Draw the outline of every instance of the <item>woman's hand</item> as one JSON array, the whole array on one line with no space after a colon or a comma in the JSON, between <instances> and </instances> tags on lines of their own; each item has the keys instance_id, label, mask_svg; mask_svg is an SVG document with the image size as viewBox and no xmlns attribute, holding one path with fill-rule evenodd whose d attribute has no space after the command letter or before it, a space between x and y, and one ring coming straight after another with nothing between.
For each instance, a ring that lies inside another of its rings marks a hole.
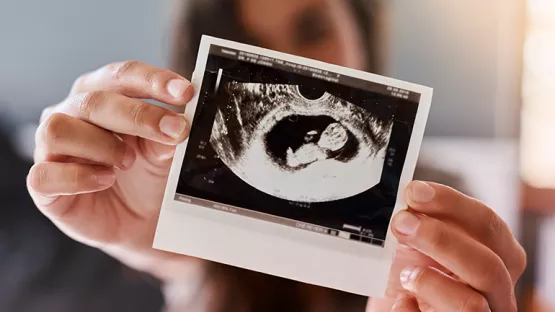
<instances>
[{"instance_id":1,"label":"woman's hand","mask_svg":"<svg viewBox=\"0 0 555 312\"><path fill-rule=\"evenodd\" d=\"M367 311L372 312L394 311L399 312L426 312L430 311L449 312L475 311L480 312L517 312L514 290L516 282L526 267L526 257L523 249L514 237L507 225L487 206L448 187L432 183L412 182L407 189L405 197L410 208L397 214L392 221L392 230L400 243L392 269L385 299L370 299Z\"/></svg>"},{"instance_id":2,"label":"woman's hand","mask_svg":"<svg viewBox=\"0 0 555 312\"><path fill-rule=\"evenodd\" d=\"M83 76L76 81L68 97L61 103L45 110L36 137L35 164L28 175L28 188L39 209L70 237L103 250L131 266L151 273L167 282L183 278L190 267L203 263L186 257L154 250L151 245L175 146L188 137L188 123L182 116L171 111L139 100L147 98L175 106L185 105L194 95L189 82L175 73L137 62L124 62L106 66ZM408 187L406 196L410 209L397 214L393 220L393 232L401 243L392 270L386 299L370 299L367 311L475 311L512 312L517 310L513 289L526 264L525 254L505 223L488 207L447 187L430 183L414 182Z\"/></svg>"},{"instance_id":3,"label":"woman's hand","mask_svg":"<svg viewBox=\"0 0 555 312\"><path fill-rule=\"evenodd\" d=\"M27 181L29 191L39 209L65 233L74 239L99 248L135 268L147 271L165 280L180 276L177 272L183 263L190 263L195 261L183 261L186 257L153 250L151 247L175 145L184 141L188 135L188 123L181 114L137 99L153 99L176 107L185 105L193 96L193 89L187 80L172 72L134 61L109 65L81 77L75 82L69 95L63 102L44 111L36 136L35 165L31 168Z\"/></svg>"}]
</instances>

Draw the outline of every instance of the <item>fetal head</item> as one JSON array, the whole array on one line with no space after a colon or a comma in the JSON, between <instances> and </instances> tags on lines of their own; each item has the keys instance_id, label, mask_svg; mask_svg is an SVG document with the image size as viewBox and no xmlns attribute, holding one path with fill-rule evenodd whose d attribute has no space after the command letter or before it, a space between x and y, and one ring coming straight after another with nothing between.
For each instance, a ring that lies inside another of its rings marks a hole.
<instances>
[{"instance_id":1,"label":"fetal head","mask_svg":"<svg viewBox=\"0 0 555 312\"><path fill-rule=\"evenodd\" d=\"M348 138L348 134L346 129L339 123L332 123L326 127L326 128L322 133L318 142L318 146L326 150L333 152L337 151L344 147L347 142Z\"/></svg>"}]
</instances>

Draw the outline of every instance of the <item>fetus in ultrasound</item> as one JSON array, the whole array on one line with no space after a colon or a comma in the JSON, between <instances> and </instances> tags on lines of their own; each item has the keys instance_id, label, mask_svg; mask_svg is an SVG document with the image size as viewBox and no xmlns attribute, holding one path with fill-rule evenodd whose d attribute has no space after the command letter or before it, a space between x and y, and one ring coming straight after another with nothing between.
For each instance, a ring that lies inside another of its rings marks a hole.
<instances>
[{"instance_id":1,"label":"fetus in ultrasound","mask_svg":"<svg viewBox=\"0 0 555 312\"><path fill-rule=\"evenodd\" d=\"M268 194L287 200L303 202L321 202L337 200L356 195L369 189L379 183L393 121L378 118L365 109L326 92L305 86L276 84L229 82L221 92L226 92L227 103L219 103L211 135L210 143L219 157L234 174L253 187Z\"/></svg>"},{"instance_id":2,"label":"fetus in ultrasound","mask_svg":"<svg viewBox=\"0 0 555 312\"><path fill-rule=\"evenodd\" d=\"M296 167L300 165L306 165L317 161L324 160L330 157L332 153L337 151L344 147L348 139L347 130L338 123L329 124L320 134L317 130L312 130L307 133L304 138L306 143L294 151L289 147L287 151L287 164L291 167Z\"/></svg>"}]
</instances>

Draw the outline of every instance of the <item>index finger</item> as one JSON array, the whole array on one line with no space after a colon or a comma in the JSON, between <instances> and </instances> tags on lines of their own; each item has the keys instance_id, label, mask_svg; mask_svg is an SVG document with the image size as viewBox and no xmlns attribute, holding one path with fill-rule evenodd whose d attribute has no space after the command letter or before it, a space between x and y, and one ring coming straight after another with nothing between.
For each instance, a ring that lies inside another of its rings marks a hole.
<instances>
[{"instance_id":1,"label":"index finger","mask_svg":"<svg viewBox=\"0 0 555 312\"><path fill-rule=\"evenodd\" d=\"M188 80L174 72L148 64L136 61L127 61L109 64L95 71L86 74L80 77L74 82L70 94L74 94L97 91L102 91L115 92L129 97L147 99L151 99L168 104L176 106L180 106L186 104L193 96L194 92L190 82Z\"/></svg>"},{"instance_id":2,"label":"index finger","mask_svg":"<svg viewBox=\"0 0 555 312\"><path fill-rule=\"evenodd\" d=\"M489 207L477 200L446 186L428 182L415 181L410 183L405 192L405 197L408 205L413 210L446 222L454 224L489 248L501 258L509 271L514 283L526 268L526 255L523 249L514 236L508 225Z\"/></svg>"}]
</instances>

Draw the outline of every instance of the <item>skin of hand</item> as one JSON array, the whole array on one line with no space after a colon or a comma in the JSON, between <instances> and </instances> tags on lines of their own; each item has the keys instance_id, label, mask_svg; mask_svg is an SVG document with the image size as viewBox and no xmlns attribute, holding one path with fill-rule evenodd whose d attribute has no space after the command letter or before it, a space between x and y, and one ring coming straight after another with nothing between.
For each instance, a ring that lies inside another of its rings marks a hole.
<instances>
[{"instance_id":1,"label":"skin of hand","mask_svg":"<svg viewBox=\"0 0 555 312\"><path fill-rule=\"evenodd\" d=\"M189 81L173 72L135 61L127 61L108 65L82 76L75 81L67 98L59 104L44 110L36 135L35 165L31 168L27 180L28 189L34 201L42 213L71 238L103 250L131 267L149 272L165 281L179 278L200 262L187 257L155 250L151 248L158 216L175 147L189 136L188 123L183 116L165 108L142 101L137 99L151 99L177 107L185 105L193 97L194 91Z\"/></svg>"},{"instance_id":2,"label":"skin of hand","mask_svg":"<svg viewBox=\"0 0 555 312\"><path fill-rule=\"evenodd\" d=\"M36 136L35 165L31 168L27 180L29 192L41 212L66 234L76 240L101 249L129 266L151 273L168 284L178 284L203 265L204 261L152 249L152 241L175 146L187 139L189 122L175 112L137 99L151 99L174 106L184 106L194 95L190 82L175 73L135 61L128 61L108 65L78 78L66 99L59 104L45 109ZM495 311L510 312L517 311L513 289L526 264L525 254L506 224L487 206L450 188L432 183L413 182L407 187L405 196L410 209L397 213L392 222L392 231L400 243L392 268L386 298L369 300L367 312L398 311Z\"/></svg>"},{"instance_id":3,"label":"skin of hand","mask_svg":"<svg viewBox=\"0 0 555 312\"><path fill-rule=\"evenodd\" d=\"M482 203L445 186L437 184L417 181L410 183L405 192L405 197L409 208L396 214L392 221L392 232L398 240L399 245L391 271L385 299L370 299L366 312L390 311L399 312L451 312L470 311L517 312L514 290L517 281L526 267L526 254L504 221L491 209Z\"/></svg>"}]
</instances>

